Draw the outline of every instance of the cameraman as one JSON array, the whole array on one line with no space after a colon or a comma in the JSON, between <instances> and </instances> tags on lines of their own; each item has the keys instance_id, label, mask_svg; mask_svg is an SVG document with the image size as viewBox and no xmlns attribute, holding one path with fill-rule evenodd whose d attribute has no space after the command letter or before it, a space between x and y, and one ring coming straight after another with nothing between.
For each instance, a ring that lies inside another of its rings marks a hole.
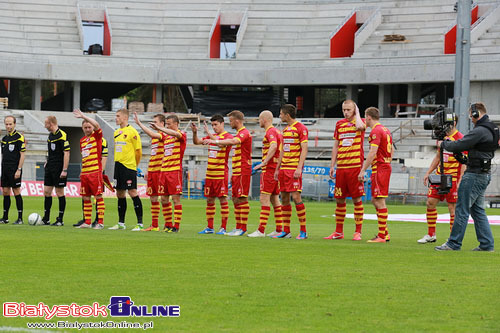
<instances>
[{"instance_id":1,"label":"cameraman","mask_svg":"<svg viewBox=\"0 0 500 333\"><path fill-rule=\"evenodd\" d=\"M467 168L464 174L458 190L458 196L455 220L449 239L443 245L435 247L435 250L441 251L452 250L460 250L468 222L469 215L473 217L477 238L480 245L472 250L493 252L494 248L494 240L484 208L484 199L485 191L491 179L491 160L498 145L498 128L491 122L486 114L486 109L484 103L474 103L469 110L470 116L475 127L461 139L456 141L443 141L441 144L441 149L457 153L468 151L468 155Z\"/></svg>"}]
</instances>

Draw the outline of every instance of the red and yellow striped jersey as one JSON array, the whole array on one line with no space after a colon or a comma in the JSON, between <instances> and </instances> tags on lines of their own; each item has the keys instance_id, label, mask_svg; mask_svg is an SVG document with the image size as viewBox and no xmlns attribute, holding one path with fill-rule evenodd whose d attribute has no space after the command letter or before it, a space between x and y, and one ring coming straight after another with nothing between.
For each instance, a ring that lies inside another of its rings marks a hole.
<instances>
[{"instance_id":1,"label":"red and yellow striped jersey","mask_svg":"<svg viewBox=\"0 0 500 333\"><path fill-rule=\"evenodd\" d=\"M164 153L162 165L161 172L182 171L182 162L184 154L186 148L187 138L187 134L179 130L176 131L181 134L181 138L179 138L162 133L163 140L164 146Z\"/></svg>"},{"instance_id":2,"label":"red and yellow striped jersey","mask_svg":"<svg viewBox=\"0 0 500 333\"><path fill-rule=\"evenodd\" d=\"M443 153L444 174L452 174L452 181L457 181L460 176L460 169L461 165L455 158L451 152L444 150ZM463 138L463 134L457 130L449 136L445 136L445 140L455 141ZM439 170L440 166L438 165L436 174L440 174ZM468 152L464 152L465 154Z\"/></svg>"},{"instance_id":3,"label":"red and yellow striped jersey","mask_svg":"<svg viewBox=\"0 0 500 333\"><path fill-rule=\"evenodd\" d=\"M159 138L153 138L151 144L151 156L149 162L148 168L148 172L154 172L159 171L161 170L164 152L164 139L165 138L162 134L162 138L158 139Z\"/></svg>"},{"instance_id":4,"label":"red and yellow striped jersey","mask_svg":"<svg viewBox=\"0 0 500 333\"><path fill-rule=\"evenodd\" d=\"M370 133L369 138L370 146L378 147L377 153L372 163L372 173L376 173L377 165L382 164L390 164L392 159L392 146L393 142L391 134L389 130L379 123L376 123L373 127Z\"/></svg>"},{"instance_id":5,"label":"red and yellow striped jersey","mask_svg":"<svg viewBox=\"0 0 500 333\"><path fill-rule=\"evenodd\" d=\"M252 143L252 137L249 131L245 127L241 127L237 132L235 138L240 142L235 146L232 161L232 176L251 175L252 171L251 163Z\"/></svg>"},{"instance_id":6,"label":"red and yellow striped jersey","mask_svg":"<svg viewBox=\"0 0 500 333\"><path fill-rule=\"evenodd\" d=\"M266 129L265 135L263 139L262 154L262 161L264 161L267 157L269 149L272 143L276 143L277 149L275 153L273 158L269 161L267 165L262 167L262 172L266 172L266 170L270 172L274 172L276 168L282 146L282 136L278 129L273 126L271 126Z\"/></svg>"},{"instance_id":7,"label":"red and yellow striped jersey","mask_svg":"<svg viewBox=\"0 0 500 333\"><path fill-rule=\"evenodd\" d=\"M296 120L293 124L286 127L283 132L283 156L281 164L281 169L288 170L295 170L298 166L301 150L302 152L301 143L308 143L308 132L307 128L303 124Z\"/></svg>"},{"instance_id":8,"label":"red and yellow striped jersey","mask_svg":"<svg viewBox=\"0 0 500 333\"><path fill-rule=\"evenodd\" d=\"M224 146L220 147L215 144L210 144L208 154L208 162L206 174L206 179L225 179L228 175L229 170L228 165L229 154L231 150L231 146ZM219 140L232 139L233 137L232 135L225 131L219 135L215 135L215 138ZM203 140L211 138L207 136L203 138Z\"/></svg>"},{"instance_id":9,"label":"red and yellow striped jersey","mask_svg":"<svg viewBox=\"0 0 500 333\"><path fill-rule=\"evenodd\" d=\"M364 152L363 148L364 140L364 131L356 129L355 121L349 121L347 118L337 121L333 138L338 141L337 164L337 169L361 168L364 160ZM362 122L365 122L364 118Z\"/></svg>"},{"instance_id":10,"label":"red and yellow striped jersey","mask_svg":"<svg viewBox=\"0 0 500 333\"><path fill-rule=\"evenodd\" d=\"M98 129L100 130L95 131L89 136L85 136L81 138L80 143L80 149L82 156L82 165L81 174L88 174L96 172L102 173L101 155L102 157L102 129Z\"/></svg>"}]
</instances>

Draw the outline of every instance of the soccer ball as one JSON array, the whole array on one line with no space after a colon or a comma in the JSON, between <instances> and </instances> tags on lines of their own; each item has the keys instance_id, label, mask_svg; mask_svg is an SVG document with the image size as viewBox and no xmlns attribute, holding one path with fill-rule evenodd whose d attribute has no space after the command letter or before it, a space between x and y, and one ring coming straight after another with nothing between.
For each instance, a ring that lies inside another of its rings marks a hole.
<instances>
[{"instance_id":1,"label":"soccer ball","mask_svg":"<svg viewBox=\"0 0 500 333\"><path fill-rule=\"evenodd\" d=\"M43 224L41 216L37 213L33 213L29 215L28 219L28 223L31 225L39 225Z\"/></svg>"}]
</instances>

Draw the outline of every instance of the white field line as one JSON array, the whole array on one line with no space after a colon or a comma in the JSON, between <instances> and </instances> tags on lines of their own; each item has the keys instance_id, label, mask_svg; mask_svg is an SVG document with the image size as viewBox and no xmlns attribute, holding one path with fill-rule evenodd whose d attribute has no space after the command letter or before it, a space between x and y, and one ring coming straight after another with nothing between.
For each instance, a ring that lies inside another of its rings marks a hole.
<instances>
[{"instance_id":1,"label":"white field line","mask_svg":"<svg viewBox=\"0 0 500 333\"><path fill-rule=\"evenodd\" d=\"M388 221L396 221L415 222L426 223L426 214L389 214ZM500 215L489 215L488 218L490 225L500 225ZM439 214L438 216L437 223L449 223L449 214ZM377 220L376 214L364 214L364 220ZM336 217L333 215L323 215L322 217L326 218L330 218L334 219ZM346 217L352 219L354 218L354 214L347 214ZM473 223L471 216L468 222L469 224Z\"/></svg>"}]
</instances>

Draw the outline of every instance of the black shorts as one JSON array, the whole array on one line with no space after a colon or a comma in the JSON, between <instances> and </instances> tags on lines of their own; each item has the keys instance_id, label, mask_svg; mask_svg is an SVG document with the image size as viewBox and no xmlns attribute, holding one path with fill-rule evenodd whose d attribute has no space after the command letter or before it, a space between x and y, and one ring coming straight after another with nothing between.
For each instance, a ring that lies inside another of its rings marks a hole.
<instances>
[{"instance_id":1,"label":"black shorts","mask_svg":"<svg viewBox=\"0 0 500 333\"><path fill-rule=\"evenodd\" d=\"M65 178L60 178L60 175L62 171L62 165L60 168L56 168L47 166L45 167L44 182L44 186L50 186L58 188L65 187L66 187L67 183L67 177Z\"/></svg>"},{"instance_id":2,"label":"black shorts","mask_svg":"<svg viewBox=\"0 0 500 333\"><path fill-rule=\"evenodd\" d=\"M21 175L19 178L15 179L14 177L17 170L17 166L2 166L2 170L1 177L0 182L1 180L1 187L6 187L17 188L21 187L21 184L22 172L21 170Z\"/></svg>"},{"instance_id":3,"label":"black shorts","mask_svg":"<svg viewBox=\"0 0 500 333\"><path fill-rule=\"evenodd\" d=\"M132 170L126 167L122 164L118 162L115 162L114 175L114 179L116 179L116 190L126 190L137 189L137 170Z\"/></svg>"}]
</instances>

